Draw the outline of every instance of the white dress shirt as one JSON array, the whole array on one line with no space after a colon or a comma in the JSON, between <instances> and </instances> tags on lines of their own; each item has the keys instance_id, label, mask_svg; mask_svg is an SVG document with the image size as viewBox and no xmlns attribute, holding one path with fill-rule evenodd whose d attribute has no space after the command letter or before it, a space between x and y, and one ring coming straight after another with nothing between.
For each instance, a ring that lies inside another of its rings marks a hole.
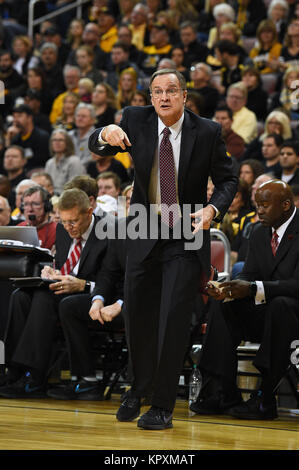
<instances>
[{"instance_id":1,"label":"white dress shirt","mask_svg":"<svg viewBox=\"0 0 299 470\"><path fill-rule=\"evenodd\" d=\"M87 230L83 233L81 237L82 250L83 252L84 247L91 232L92 231L95 220L94 216L92 214L92 220ZM80 262L80 258L79 260L75 266L70 274L70 275L77 276ZM74 248L77 242L77 239L73 239L73 240L70 246L67 259ZM95 283L91 281L91 284L90 291L92 291L94 287Z\"/></svg>"}]
</instances>

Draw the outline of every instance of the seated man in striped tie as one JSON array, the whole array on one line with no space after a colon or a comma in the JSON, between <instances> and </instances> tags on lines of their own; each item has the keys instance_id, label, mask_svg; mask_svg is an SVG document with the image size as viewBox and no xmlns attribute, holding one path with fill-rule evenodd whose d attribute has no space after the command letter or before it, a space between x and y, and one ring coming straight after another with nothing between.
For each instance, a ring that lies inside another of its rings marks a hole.
<instances>
[{"instance_id":1,"label":"seated man in striped tie","mask_svg":"<svg viewBox=\"0 0 299 470\"><path fill-rule=\"evenodd\" d=\"M46 396L47 373L51 362L51 355L57 327L59 306L69 295L81 293L90 293L93 287L107 247L107 240L99 240L96 236L95 229L100 217L94 216L90 201L86 193L80 189L75 188L63 191L58 203L58 207L62 224L57 224L56 243L55 268L47 267L42 270L42 277L57 280L48 286L35 288L18 289L13 292L10 306L8 326L5 341L6 373L1 377L0 396L8 398L33 398ZM99 396L101 390L99 385Z\"/></svg>"},{"instance_id":2,"label":"seated man in striped tie","mask_svg":"<svg viewBox=\"0 0 299 470\"><path fill-rule=\"evenodd\" d=\"M272 180L262 184L256 192L255 197L259 221L251 232L245 265L239 279L222 283L216 288L209 287L206 292L218 302L213 302L203 349L198 365L204 376L204 385L197 402L191 405L191 410L198 414L225 414L242 419L273 419L277 417L277 408L275 392L290 363L291 350L299 340L299 213L295 206L291 188L282 180ZM253 363L261 374L261 383L248 401L244 402L237 387L237 357L236 350L242 340L260 344ZM215 388L212 394L208 389L212 382ZM232 301L219 302L225 299Z\"/></svg>"}]
</instances>

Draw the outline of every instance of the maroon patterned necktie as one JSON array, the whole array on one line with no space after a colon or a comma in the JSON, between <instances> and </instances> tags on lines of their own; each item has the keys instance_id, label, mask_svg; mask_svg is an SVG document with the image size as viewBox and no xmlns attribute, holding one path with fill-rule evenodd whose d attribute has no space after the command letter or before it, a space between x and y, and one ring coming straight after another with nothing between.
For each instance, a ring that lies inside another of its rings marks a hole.
<instances>
[{"instance_id":1,"label":"maroon patterned necktie","mask_svg":"<svg viewBox=\"0 0 299 470\"><path fill-rule=\"evenodd\" d=\"M82 250L82 239L77 239L76 243L74 247L69 256L64 264L61 269L61 273L62 275L66 275L70 273L74 268L80 259L81 254Z\"/></svg>"},{"instance_id":2,"label":"maroon patterned necktie","mask_svg":"<svg viewBox=\"0 0 299 470\"><path fill-rule=\"evenodd\" d=\"M276 254L278 247L279 243L278 242L278 235L276 231L274 231L272 235L271 241L271 245L272 251L274 258L276 255Z\"/></svg>"},{"instance_id":3,"label":"maroon patterned necktie","mask_svg":"<svg viewBox=\"0 0 299 470\"><path fill-rule=\"evenodd\" d=\"M172 228L180 218L180 210L177 203L175 175L175 168L172 145L169 139L170 131L166 126L163 131L163 137L160 145L159 154L160 183L161 201L161 220L167 225ZM173 205L174 211L169 213L167 209Z\"/></svg>"}]
</instances>

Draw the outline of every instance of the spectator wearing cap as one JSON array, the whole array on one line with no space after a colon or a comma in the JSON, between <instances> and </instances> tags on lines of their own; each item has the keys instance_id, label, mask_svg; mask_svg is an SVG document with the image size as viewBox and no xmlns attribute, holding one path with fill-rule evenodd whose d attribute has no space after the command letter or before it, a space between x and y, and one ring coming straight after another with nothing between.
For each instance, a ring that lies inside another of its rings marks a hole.
<instances>
[{"instance_id":1,"label":"spectator wearing cap","mask_svg":"<svg viewBox=\"0 0 299 470\"><path fill-rule=\"evenodd\" d=\"M154 23L151 29L150 36L150 46L145 46L143 50L147 56L144 61L142 65L143 70L147 76L151 76L156 69L160 60L168 56L172 47L170 40L168 31L166 25L159 23Z\"/></svg>"},{"instance_id":2,"label":"spectator wearing cap","mask_svg":"<svg viewBox=\"0 0 299 470\"><path fill-rule=\"evenodd\" d=\"M14 69L12 55L9 51L3 50L0 53L0 79L3 83L4 87L4 102L1 106L2 115L5 116L11 113L14 104L17 97L22 95L26 88L26 84L22 76Z\"/></svg>"},{"instance_id":3,"label":"spectator wearing cap","mask_svg":"<svg viewBox=\"0 0 299 470\"><path fill-rule=\"evenodd\" d=\"M240 61L240 52L239 48L237 44L231 41L227 40L220 40L215 45L215 52L217 57L221 64L220 75L221 73L221 81L220 86L217 87L221 95L226 95L228 87L232 84L241 81L242 77L242 72L244 68L243 64Z\"/></svg>"},{"instance_id":4,"label":"spectator wearing cap","mask_svg":"<svg viewBox=\"0 0 299 470\"><path fill-rule=\"evenodd\" d=\"M24 104L15 107L13 110L13 120L12 124L7 131L7 145L18 145L24 149L25 156L27 160L26 170L31 170L35 168L43 168L49 157L49 151L48 147L49 139L49 134L35 125L34 122L33 111L28 105Z\"/></svg>"},{"instance_id":5,"label":"spectator wearing cap","mask_svg":"<svg viewBox=\"0 0 299 470\"><path fill-rule=\"evenodd\" d=\"M112 9L104 5L99 11L97 23L98 23L100 34L100 39L99 43L102 50L107 53L111 52L113 46L118 39L118 33L116 24L116 20Z\"/></svg>"},{"instance_id":6,"label":"spectator wearing cap","mask_svg":"<svg viewBox=\"0 0 299 470\"><path fill-rule=\"evenodd\" d=\"M44 130L50 134L52 130L52 127L47 114L41 113L41 101L42 99L40 91L28 89L25 94L24 99L24 103L30 107L33 112L34 122L35 125Z\"/></svg>"},{"instance_id":7,"label":"spectator wearing cap","mask_svg":"<svg viewBox=\"0 0 299 470\"><path fill-rule=\"evenodd\" d=\"M48 42L53 43L57 46L58 52L58 62L62 68L65 64L68 56L70 52L70 47L63 39L59 31L55 26L51 26L44 31L43 35L45 42Z\"/></svg>"}]
</instances>

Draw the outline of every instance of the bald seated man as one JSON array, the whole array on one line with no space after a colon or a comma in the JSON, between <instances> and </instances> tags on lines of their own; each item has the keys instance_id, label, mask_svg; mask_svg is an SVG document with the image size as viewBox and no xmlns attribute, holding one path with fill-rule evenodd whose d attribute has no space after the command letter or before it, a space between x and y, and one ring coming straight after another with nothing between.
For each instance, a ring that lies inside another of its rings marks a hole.
<instances>
[{"instance_id":1,"label":"bald seated man","mask_svg":"<svg viewBox=\"0 0 299 470\"><path fill-rule=\"evenodd\" d=\"M242 419L273 419L277 417L277 409L275 390L285 374L290 361L291 354L290 350L299 338L299 213L295 206L292 192L289 186L280 180L272 180L262 184L256 191L255 199L259 221L253 229L249 241L248 251L244 267L238 279L222 283L217 287L210 285L206 291L213 299L205 342L199 362L199 366L204 378L203 388L197 401L191 405L191 410L198 414L225 414ZM236 351L242 340L258 343L260 345L253 363L262 375L259 389L254 392L249 400L244 402L237 387L237 358Z\"/></svg>"}]
</instances>

